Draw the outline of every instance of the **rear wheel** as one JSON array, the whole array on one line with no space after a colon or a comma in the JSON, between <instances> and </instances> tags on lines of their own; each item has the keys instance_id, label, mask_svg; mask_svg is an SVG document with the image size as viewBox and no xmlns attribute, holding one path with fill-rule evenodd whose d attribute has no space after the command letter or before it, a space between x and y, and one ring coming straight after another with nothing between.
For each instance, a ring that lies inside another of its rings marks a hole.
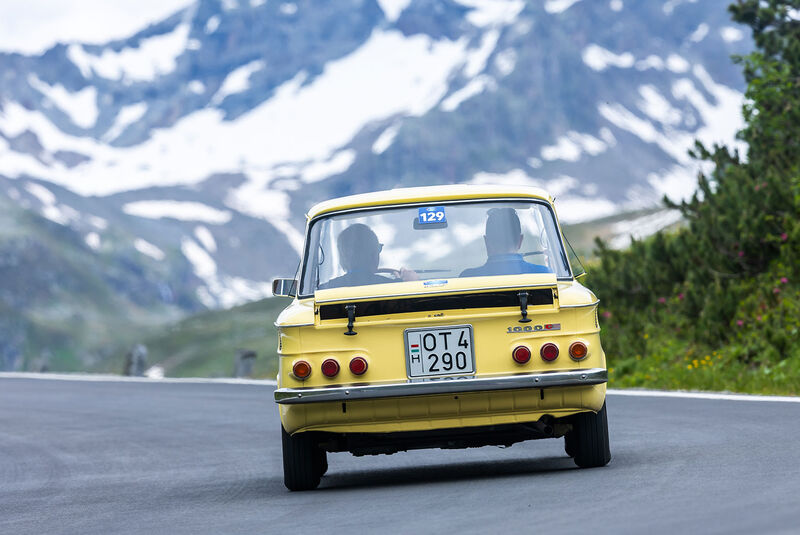
<instances>
[{"instance_id":1,"label":"rear wheel","mask_svg":"<svg viewBox=\"0 0 800 535\"><path fill-rule=\"evenodd\" d=\"M598 467L605 466L611 459L608 430L606 406L604 402L603 408L596 413L589 412L576 414L572 418L573 429L567 435L565 439L565 448L568 454L572 456L576 465L582 468Z\"/></svg>"},{"instance_id":2,"label":"rear wheel","mask_svg":"<svg viewBox=\"0 0 800 535\"><path fill-rule=\"evenodd\" d=\"M321 476L327 467L326 454L318 446L312 434L306 433L299 433L293 436L288 434L281 425L284 477L284 484L289 490L296 491L315 489L319 485Z\"/></svg>"},{"instance_id":3,"label":"rear wheel","mask_svg":"<svg viewBox=\"0 0 800 535\"><path fill-rule=\"evenodd\" d=\"M576 452L575 435L576 436L574 432L568 432L564 437L565 447L565 451L568 456L574 457Z\"/></svg>"}]
</instances>

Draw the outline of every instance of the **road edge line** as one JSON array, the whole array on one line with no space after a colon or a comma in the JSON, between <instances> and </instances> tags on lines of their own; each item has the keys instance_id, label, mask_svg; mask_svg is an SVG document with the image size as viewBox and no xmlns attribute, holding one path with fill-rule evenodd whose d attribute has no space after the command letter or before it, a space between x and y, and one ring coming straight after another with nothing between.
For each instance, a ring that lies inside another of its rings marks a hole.
<instances>
[{"instance_id":1,"label":"road edge line","mask_svg":"<svg viewBox=\"0 0 800 535\"><path fill-rule=\"evenodd\" d=\"M621 396L644 397L658 397L681 398L738 401L775 402L790 403L800 403L800 396L777 396L746 394L707 392L679 391L651 390L637 389L608 389L606 394Z\"/></svg>"},{"instance_id":2,"label":"road edge line","mask_svg":"<svg viewBox=\"0 0 800 535\"><path fill-rule=\"evenodd\" d=\"M164 378L132 377L107 374L64 373L9 372L0 372L0 379L6 378L15 379L55 380L68 381L97 382L126 382L156 384L236 384L263 386L276 386L276 380L258 379L228 378L174 378L170 377Z\"/></svg>"}]
</instances>

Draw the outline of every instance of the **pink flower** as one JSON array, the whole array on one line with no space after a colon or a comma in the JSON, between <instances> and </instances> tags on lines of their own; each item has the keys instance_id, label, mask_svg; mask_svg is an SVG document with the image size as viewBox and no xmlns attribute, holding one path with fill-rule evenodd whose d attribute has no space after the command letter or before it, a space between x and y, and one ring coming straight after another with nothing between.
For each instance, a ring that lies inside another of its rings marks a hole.
<instances>
[{"instance_id":1,"label":"pink flower","mask_svg":"<svg viewBox=\"0 0 800 535\"><path fill-rule=\"evenodd\" d=\"M666 298L665 297L661 297L658 299L658 303L663 304L667 303L666 302Z\"/></svg>"},{"instance_id":2,"label":"pink flower","mask_svg":"<svg viewBox=\"0 0 800 535\"><path fill-rule=\"evenodd\" d=\"M742 327L744 324L743 320L740 319L736 321L737 326Z\"/></svg>"},{"instance_id":3,"label":"pink flower","mask_svg":"<svg viewBox=\"0 0 800 535\"><path fill-rule=\"evenodd\" d=\"M739 251L738 254L738 255L740 258L744 256L744 252L743 251Z\"/></svg>"},{"instance_id":4,"label":"pink flower","mask_svg":"<svg viewBox=\"0 0 800 535\"><path fill-rule=\"evenodd\" d=\"M786 241L788 238L788 234L784 232L784 233L780 234L782 235L780 236L782 241Z\"/></svg>"},{"instance_id":5,"label":"pink flower","mask_svg":"<svg viewBox=\"0 0 800 535\"><path fill-rule=\"evenodd\" d=\"M780 293L780 289L777 287L776 286L773 290L773 293L776 294Z\"/></svg>"},{"instance_id":6,"label":"pink flower","mask_svg":"<svg viewBox=\"0 0 800 535\"><path fill-rule=\"evenodd\" d=\"M606 319L610 318L612 315L613 314L609 311L603 311L602 314L602 316Z\"/></svg>"},{"instance_id":7,"label":"pink flower","mask_svg":"<svg viewBox=\"0 0 800 535\"><path fill-rule=\"evenodd\" d=\"M762 321L762 317L763 316L759 315L756 317L757 321Z\"/></svg>"},{"instance_id":8,"label":"pink flower","mask_svg":"<svg viewBox=\"0 0 800 535\"><path fill-rule=\"evenodd\" d=\"M679 293L678 295L678 299L681 300L685 299L684 298L684 294L683 293Z\"/></svg>"},{"instance_id":9,"label":"pink flower","mask_svg":"<svg viewBox=\"0 0 800 535\"><path fill-rule=\"evenodd\" d=\"M780 280L781 283L783 284L787 284L788 282L788 278L786 277L782 277Z\"/></svg>"}]
</instances>

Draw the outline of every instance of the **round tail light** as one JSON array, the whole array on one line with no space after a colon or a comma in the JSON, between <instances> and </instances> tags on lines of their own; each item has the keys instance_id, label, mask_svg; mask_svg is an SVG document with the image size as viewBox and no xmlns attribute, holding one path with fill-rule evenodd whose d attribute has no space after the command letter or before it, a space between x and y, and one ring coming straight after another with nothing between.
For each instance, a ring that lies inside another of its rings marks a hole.
<instances>
[{"instance_id":1,"label":"round tail light","mask_svg":"<svg viewBox=\"0 0 800 535\"><path fill-rule=\"evenodd\" d=\"M321 370L324 376L329 377L334 377L339 373L340 369L339 363L333 359L326 359L321 366Z\"/></svg>"},{"instance_id":2,"label":"round tail light","mask_svg":"<svg viewBox=\"0 0 800 535\"><path fill-rule=\"evenodd\" d=\"M514 361L520 364L524 364L528 362L531 357L531 353L529 349L525 346L519 346L514 349L512 353L512 357Z\"/></svg>"},{"instance_id":3,"label":"round tail light","mask_svg":"<svg viewBox=\"0 0 800 535\"><path fill-rule=\"evenodd\" d=\"M304 380L310 376L311 372L311 367L309 363L301 360L294 363L292 370L293 375L300 380Z\"/></svg>"},{"instance_id":4,"label":"round tail light","mask_svg":"<svg viewBox=\"0 0 800 535\"><path fill-rule=\"evenodd\" d=\"M549 362L553 361L557 358L559 354L559 350L557 345L553 343L546 343L541 347L540 354L542 359Z\"/></svg>"},{"instance_id":5,"label":"round tail light","mask_svg":"<svg viewBox=\"0 0 800 535\"><path fill-rule=\"evenodd\" d=\"M355 375L363 375L367 371L368 365L367 360L359 356L352 359L349 364L350 371Z\"/></svg>"},{"instance_id":6,"label":"round tail light","mask_svg":"<svg viewBox=\"0 0 800 535\"><path fill-rule=\"evenodd\" d=\"M569 350L569 354L572 359L578 361L584 359L588 353L588 349L585 343L577 341L570 345Z\"/></svg>"}]
</instances>

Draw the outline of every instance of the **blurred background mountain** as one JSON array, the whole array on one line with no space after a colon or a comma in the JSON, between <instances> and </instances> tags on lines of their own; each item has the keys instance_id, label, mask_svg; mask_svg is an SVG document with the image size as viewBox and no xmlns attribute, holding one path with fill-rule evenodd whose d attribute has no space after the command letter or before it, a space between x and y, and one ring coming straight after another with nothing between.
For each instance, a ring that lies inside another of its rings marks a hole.
<instances>
[{"instance_id":1,"label":"blurred background mountain","mask_svg":"<svg viewBox=\"0 0 800 535\"><path fill-rule=\"evenodd\" d=\"M282 2L273 0L198 0L129 36L102 43L89 39L56 44L40 52L0 51L0 369L120 370L123 347L148 339L151 359L165 362L167 373L217 375L230 373L209 359L246 341L264 353L273 351L271 316L280 305L270 301L219 311L266 297L272 277L292 275L298 263L305 212L312 203L332 197L394 187L450 183L505 183L542 185L557 197L556 205L584 252L597 232L622 247L631 233L641 235L677 222L679 214L658 208L664 194L678 201L692 194L701 165L686 154L696 140L733 144L741 122L743 77L729 57L753 49L748 34L730 22L726 0L649 2L576 0L355 0Z\"/></svg>"}]
</instances>

